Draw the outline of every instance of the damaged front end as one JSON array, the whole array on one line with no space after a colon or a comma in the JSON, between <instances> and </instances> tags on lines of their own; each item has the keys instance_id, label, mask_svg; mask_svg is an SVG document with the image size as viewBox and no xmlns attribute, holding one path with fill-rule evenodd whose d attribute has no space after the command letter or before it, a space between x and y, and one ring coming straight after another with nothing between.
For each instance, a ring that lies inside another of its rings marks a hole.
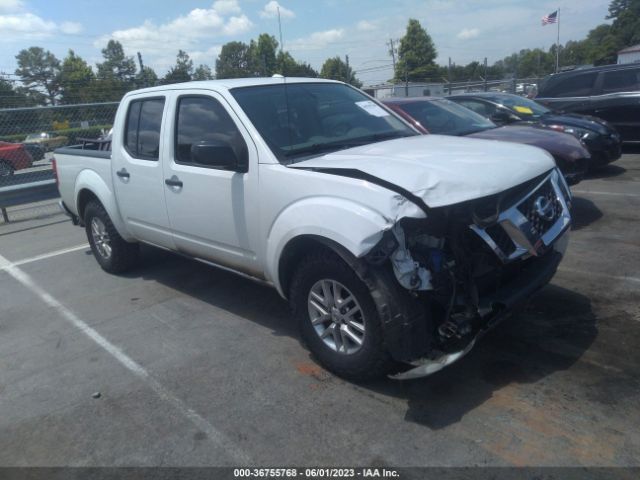
<instances>
[{"instance_id":1,"label":"damaged front end","mask_svg":"<svg viewBox=\"0 0 640 480\"><path fill-rule=\"evenodd\" d=\"M374 298L381 314L389 351L396 360L411 364L413 367L392 377L399 379L416 378L434 373L464 356L481 336L551 280L564 253L571 221L570 212L571 194L566 182L556 168L549 172L499 194L450 206L431 209L426 218L403 218L384 234L380 242L363 258L370 266L391 270L402 290L421 306L420 313L415 309L408 313Z\"/></svg>"}]
</instances>

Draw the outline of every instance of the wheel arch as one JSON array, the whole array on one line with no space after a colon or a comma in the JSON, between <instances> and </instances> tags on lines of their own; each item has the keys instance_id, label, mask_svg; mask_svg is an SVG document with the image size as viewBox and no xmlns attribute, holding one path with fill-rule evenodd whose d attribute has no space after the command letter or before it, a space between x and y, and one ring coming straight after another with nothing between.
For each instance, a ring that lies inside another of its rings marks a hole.
<instances>
[{"instance_id":1,"label":"wheel arch","mask_svg":"<svg viewBox=\"0 0 640 480\"><path fill-rule=\"evenodd\" d=\"M81 224L84 224L84 212L88 203L92 200L96 200L103 206L116 229L122 238L128 241L135 241L135 238L130 234L123 221L119 212L114 193L107 185L97 172L90 170L84 170L78 175L75 186L75 204Z\"/></svg>"}]
</instances>

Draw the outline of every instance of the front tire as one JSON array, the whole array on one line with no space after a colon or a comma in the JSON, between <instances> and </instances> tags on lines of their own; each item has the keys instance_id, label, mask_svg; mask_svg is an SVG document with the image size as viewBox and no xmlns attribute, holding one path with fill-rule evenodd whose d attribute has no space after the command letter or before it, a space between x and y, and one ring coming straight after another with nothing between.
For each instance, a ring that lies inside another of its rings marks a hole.
<instances>
[{"instance_id":1,"label":"front tire","mask_svg":"<svg viewBox=\"0 0 640 480\"><path fill-rule=\"evenodd\" d=\"M137 262L139 254L139 245L136 243L129 243L122 238L115 228L102 204L93 200L86 206L84 216L85 227L88 239L94 256L100 265L102 269L110 273L122 273L131 269Z\"/></svg>"},{"instance_id":2,"label":"front tire","mask_svg":"<svg viewBox=\"0 0 640 480\"><path fill-rule=\"evenodd\" d=\"M293 313L299 324L302 339L319 362L329 370L344 378L360 381L378 377L390 372L394 364L385 347L381 322L368 288L349 265L333 252L327 251L318 251L307 256L299 265L292 279L290 291L290 299Z\"/></svg>"}]
</instances>

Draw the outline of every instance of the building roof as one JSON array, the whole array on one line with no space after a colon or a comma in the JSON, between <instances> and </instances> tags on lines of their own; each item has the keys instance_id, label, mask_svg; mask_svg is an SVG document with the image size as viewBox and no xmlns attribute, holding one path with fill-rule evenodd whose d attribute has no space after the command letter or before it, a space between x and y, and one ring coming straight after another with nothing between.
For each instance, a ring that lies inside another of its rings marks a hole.
<instances>
[{"instance_id":1,"label":"building roof","mask_svg":"<svg viewBox=\"0 0 640 480\"><path fill-rule=\"evenodd\" d=\"M622 54L636 52L640 52L640 44L638 44L633 46L627 47L619 51L618 54Z\"/></svg>"}]
</instances>

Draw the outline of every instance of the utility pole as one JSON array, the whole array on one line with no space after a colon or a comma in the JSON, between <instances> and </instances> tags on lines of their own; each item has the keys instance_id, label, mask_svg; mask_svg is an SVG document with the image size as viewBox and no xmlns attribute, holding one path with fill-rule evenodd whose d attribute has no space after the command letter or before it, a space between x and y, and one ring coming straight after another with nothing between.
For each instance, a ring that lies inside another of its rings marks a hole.
<instances>
[{"instance_id":1,"label":"utility pole","mask_svg":"<svg viewBox=\"0 0 640 480\"><path fill-rule=\"evenodd\" d=\"M282 55L283 51L283 41L282 36L281 19L279 6L277 7L278 19L279 32L280 44L280 52Z\"/></svg>"},{"instance_id":2,"label":"utility pole","mask_svg":"<svg viewBox=\"0 0 640 480\"><path fill-rule=\"evenodd\" d=\"M394 75L395 75L396 63L395 48L394 41L393 39L389 39L389 43L388 44L390 48L389 51L390 55L391 53L393 66L394 71Z\"/></svg>"},{"instance_id":3,"label":"utility pole","mask_svg":"<svg viewBox=\"0 0 640 480\"><path fill-rule=\"evenodd\" d=\"M144 72L144 67L141 53L137 51L137 55L140 69L140 73L142 80L143 78L144 87L148 87L147 80L146 76Z\"/></svg>"},{"instance_id":4,"label":"utility pole","mask_svg":"<svg viewBox=\"0 0 640 480\"><path fill-rule=\"evenodd\" d=\"M409 97L409 86L408 73L408 69L405 65L405 97Z\"/></svg>"},{"instance_id":5,"label":"utility pole","mask_svg":"<svg viewBox=\"0 0 640 480\"><path fill-rule=\"evenodd\" d=\"M351 80L349 62L349 56L347 55L345 55L345 62L346 66L345 77L345 81L350 84L351 83L350 80Z\"/></svg>"},{"instance_id":6,"label":"utility pole","mask_svg":"<svg viewBox=\"0 0 640 480\"><path fill-rule=\"evenodd\" d=\"M453 94L452 93L451 80L451 57L449 57L448 60L448 75L447 73L448 87L449 95Z\"/></svg>"},{"instance_id":7,"label":"utility pole","mask_svg":"<svg viewBox=\"0 0 640 480\"><path fill-rule=\"evenodd\" d=\"M487 81L487 57L484 57L484 90L485 92L488 90Z\"/></svg>"},{"instance_id":8,"label":"utility pole","mask_svg":"<svg viewBox=\"0 0 640 480\"><path fill-rule=\"evenodd\" d=\"M560 44L559 39L560 41L560 8L558 8L557 13L557 33L556 54L556 67L555 72L557 73L559 70L559 62Z\"/></svg>"}]
</instances>

